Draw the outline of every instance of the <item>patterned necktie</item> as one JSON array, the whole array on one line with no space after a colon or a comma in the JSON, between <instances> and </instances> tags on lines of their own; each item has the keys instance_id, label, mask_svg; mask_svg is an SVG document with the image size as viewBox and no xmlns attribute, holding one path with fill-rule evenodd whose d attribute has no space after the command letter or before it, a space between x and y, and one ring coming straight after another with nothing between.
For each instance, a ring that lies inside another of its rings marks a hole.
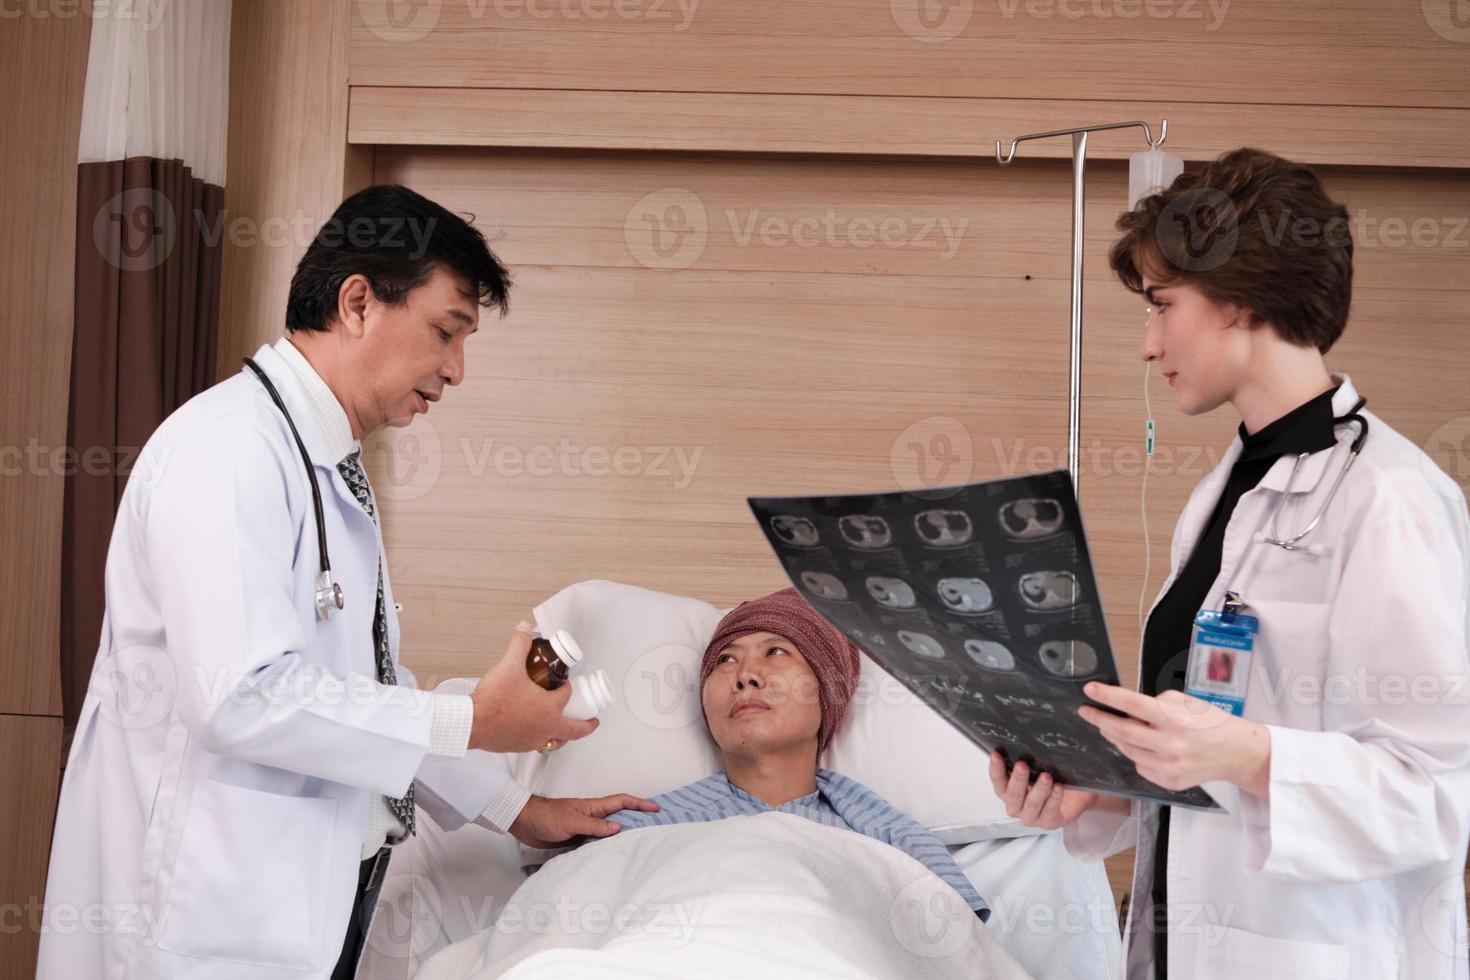
<instances>
[{"instance_id":1,"label":"patterned necktie","mask_svg":"<svg viewBox=\"0 0 1470 980\"><path fill-rule=\"evenodd\" d=\"M377 591L373 625L373 633L378 681L386 685L397 684L387 633L381 558L377 580ZM373 520L377 521L371 490L360 457L360 451L354 451L338 464L338 469L359 503ZM412 782L406 795L401 798L385 797L388 806L403 824L408 835L415 834L414 807L414 793Z\"/></svg>"}]
</instances>

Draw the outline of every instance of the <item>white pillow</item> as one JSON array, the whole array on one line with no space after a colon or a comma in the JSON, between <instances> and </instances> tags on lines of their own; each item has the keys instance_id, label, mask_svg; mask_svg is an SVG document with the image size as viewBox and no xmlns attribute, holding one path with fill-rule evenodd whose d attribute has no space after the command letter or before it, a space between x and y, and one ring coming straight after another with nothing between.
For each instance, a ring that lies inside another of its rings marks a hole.
<instances>
[{"instance_id":1,"label":"white pillow","mask_svg":"<svg viewBox=\"0 0 1470 980\"><path fill-rule=\"evenodd\" d=\"M537 794L550 797L592 797L624 792L648 798L699 780L722 769L720 754L702 719L698 675L703 652L724 612L706 602L597 579L568 587L534 609L537 626L544 635L561 628L575 637L586 658L576 671L606 670L616 701L602 713L598 731L551 754L527 753L515 757L512 768L518 780ZM864 654L858 690L820 765L861 782L952 845L1036 833L1008 817L988 784L988 755L953 728L931 708Z\"/></svg>"}]
</instances>

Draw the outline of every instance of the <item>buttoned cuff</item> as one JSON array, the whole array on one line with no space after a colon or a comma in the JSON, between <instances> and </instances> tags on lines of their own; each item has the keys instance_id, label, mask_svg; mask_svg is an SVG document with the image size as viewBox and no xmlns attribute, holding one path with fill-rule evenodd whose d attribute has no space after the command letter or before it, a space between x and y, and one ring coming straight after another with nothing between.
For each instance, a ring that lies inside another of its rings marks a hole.
<instances>
[{"instance_id":1,"label":"buttoned cuff","mask_svg":"<svg viewBox=\"0 0 1470 980\"><path fill-rule=\"evenodd\" d=\"M508 833L510 828L532 795L531 791L512 780L497 797L488 804L474 822L479 825L500 833Z\"/></svg>"},{"instance_id":2,"label":"buttoned cuff","mask_svg":"<svg viewBox=\"0 0 1470 980\"><path fill-rule=\"evenodd\" d=\"M473 723L473 701L469 696L434 693L432 697L432 718L428 753L438 756L457 758L463 757L467 750Z\"/></svg>"}]
</instances>

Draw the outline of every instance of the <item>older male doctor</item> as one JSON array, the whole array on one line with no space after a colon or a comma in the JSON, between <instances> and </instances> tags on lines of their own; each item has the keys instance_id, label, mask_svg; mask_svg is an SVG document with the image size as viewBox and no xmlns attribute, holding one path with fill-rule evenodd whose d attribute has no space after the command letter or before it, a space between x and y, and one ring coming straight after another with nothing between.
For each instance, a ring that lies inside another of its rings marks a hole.
<instances>
[{"instance_id":1,"label":"older male doctor","mask_svg":"<svg viewBox=\"0 0 1470 980\"><path fill-rule=\"evenodd\" d=\"M621 795L592 800L543 800L515 784L492 752L520 751L589 734L597 724L561 718L570 687L546 693L524 673L530 627L517 626L504 656L467 696L420 692L398 662L399 630L377 506L360 459L360 439L384 425L405 425L463 379L465 340L476 330L481 305L505 309L509 278L479 232L450 212L403 187L369 187L345 201L312 242L291 283L286 338L253 354L254 366L203 392L166 419L150 439L119 506L106 566L106 610L96 662L66 769L53 844L38 973L43 979L352 977L392 845L414 833L418 805L451 830L471 822L539 844L617 832L606 814L654 804ZM341 597L317 601L324 550Z\"/></svg>"}]
</instances>

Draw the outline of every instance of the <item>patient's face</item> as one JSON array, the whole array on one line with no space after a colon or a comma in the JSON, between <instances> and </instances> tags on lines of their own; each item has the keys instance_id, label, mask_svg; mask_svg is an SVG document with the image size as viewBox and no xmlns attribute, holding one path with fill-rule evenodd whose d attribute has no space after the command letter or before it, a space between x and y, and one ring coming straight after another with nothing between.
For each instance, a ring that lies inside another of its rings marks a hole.
<instances>
[{"instance_id":1,"label":"patient's face","mask_svg":"<svg viewBox=\"0 0 1470 980\"><path fill-rule=\"evenodd\" d=\"M815 674L795 645L775 633L757 632L735 639L718 654L716 665L703 686L703 705L712 735L723 751L754 757L809 745L815 760L817 734L821 725L820 686Z\"/></svg>"}]
</instances>

